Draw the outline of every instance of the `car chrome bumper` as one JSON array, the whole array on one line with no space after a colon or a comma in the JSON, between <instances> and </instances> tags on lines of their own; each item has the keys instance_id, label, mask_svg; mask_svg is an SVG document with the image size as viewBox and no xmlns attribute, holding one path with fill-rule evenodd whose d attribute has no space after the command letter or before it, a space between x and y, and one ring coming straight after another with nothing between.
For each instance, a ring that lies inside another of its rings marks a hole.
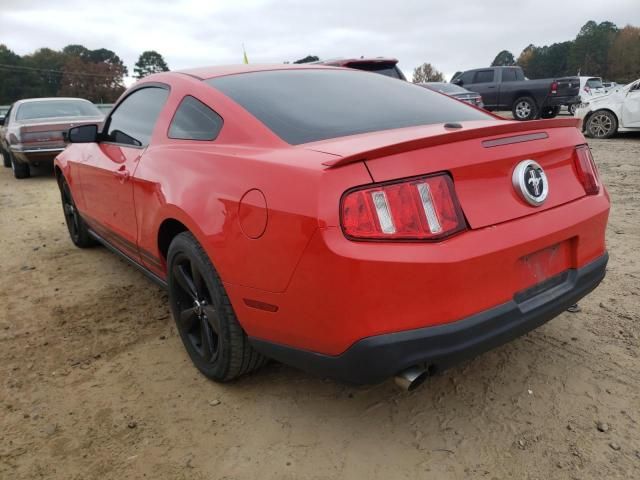
<instances>
[{"instance_id":1,"label":"car chrome bumper","mask_svg":"<svg viewBox=\"0 0 640 480\"><path fill-rule=\"evenodd\" d=\"M420 365L427 367L431 371L440 371L466 359L474 357L527 333L557 316L597 287L605 275L608 258L607 253L579 269L571 269L515 295L511 301L452 323L368 337L358 341L340 355L330 356L299 349L250 337L251 344L263 354L274 359L312 373L355 384L368 384L380 382L411 366Z\"/></svg>"},{"instance_id":2,"label":"car chrome bumper","mask_svg":"<svg viewBox=\"0 0 640 480\"><path fill-rule=\"evenodd\" d=\"M17 154L26 154L24 155L33 154L38 154L43 153L41 154L59 153L63 151L66 147L57 147L55 148L39 148L21 149L11 148L12 153Z\"/></svg>"}]
</instances>

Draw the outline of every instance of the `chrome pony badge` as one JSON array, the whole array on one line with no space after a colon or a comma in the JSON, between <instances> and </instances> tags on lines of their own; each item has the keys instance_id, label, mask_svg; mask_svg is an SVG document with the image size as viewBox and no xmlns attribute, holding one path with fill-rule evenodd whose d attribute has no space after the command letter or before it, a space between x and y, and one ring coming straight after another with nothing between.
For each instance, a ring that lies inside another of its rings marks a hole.
<instances>
[{"instance_id":1,"label":"chrome pony badge","mask_svg":"<svg viewBox=\"0 0 640 480\"><path fill-rule=\"evenodd\" d=\"M518 164L514 170L512 177L512 181L514 188L523 200L534 206L539 206L547 199L549 188L547 178L541 166L533 160L524 160Z\"/></svg>"}]
</instances>

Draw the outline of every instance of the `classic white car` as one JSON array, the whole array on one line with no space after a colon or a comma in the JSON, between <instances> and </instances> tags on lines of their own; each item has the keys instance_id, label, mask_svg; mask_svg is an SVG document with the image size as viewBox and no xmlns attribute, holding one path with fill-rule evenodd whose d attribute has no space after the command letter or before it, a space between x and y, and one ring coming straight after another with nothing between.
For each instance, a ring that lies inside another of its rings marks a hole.
<instances>
[{"instance_id":1,"label":"classic white car","mask_svg":"<svg viewBox=\"0 0 640 480\"><path fill-rule=\"evenodd\" d=\"M617 132L640 131L640 79L608 94L594 98L580 104L576 111L575 116L583 120L583 130L587 136L595 138L609 138Z\"/></svg>"}]
</instances>

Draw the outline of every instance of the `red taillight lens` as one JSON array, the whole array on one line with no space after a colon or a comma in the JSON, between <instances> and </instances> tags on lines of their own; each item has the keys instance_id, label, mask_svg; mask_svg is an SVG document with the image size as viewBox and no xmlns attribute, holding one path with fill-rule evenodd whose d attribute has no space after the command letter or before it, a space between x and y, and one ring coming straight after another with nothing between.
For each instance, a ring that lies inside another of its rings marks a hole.
<instances>
[{"instance_id":1,"label":"red taillight lens","mask_svg":"<svg viewBox=\"0 0 640 480\"><path fill-rule=\"evenodd\" d=\"M554 81L551 84L550 90L551 94L557 94L558 86L558 82Z\"/></svg>"},{"instance_id":2,"label":"red taillight lens","mask_svg":"<svg viewBox=\"0 0 640 480\"><path fill-rule=\"evenodd\" d=\"M456 197L451 178L445 174L431 176L380 185L351 191L343 196L341 208L341 218L343 230L346 236L356 239L399 240L436 240L449 236L466 228L466 224Z\"/></svg>"},{"instance_id":3,"label":"red taillight lens","mask_svg":"<svg viewBox=\"0 0 640 480\"><path fill-rule=\"evenodd\" d=\"M575 164L577 171L578 177L588 195L594 195L600 192L600 184L597 169L591 153L590 148L586 145L581 145L576 148Z\"/></svg>"}]
</instances>

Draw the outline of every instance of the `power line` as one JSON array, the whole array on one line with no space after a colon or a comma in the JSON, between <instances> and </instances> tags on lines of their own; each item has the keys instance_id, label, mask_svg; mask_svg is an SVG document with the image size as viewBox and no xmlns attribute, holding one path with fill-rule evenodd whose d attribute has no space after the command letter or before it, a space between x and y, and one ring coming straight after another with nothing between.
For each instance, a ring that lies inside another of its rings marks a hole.
<instances>
[{"instance_id":1,"label":"power line","mask_svg":"<svg viewBox=\"0 0 640 480\"><path fill-rule=\"evenodd\" d=\"M71 75L92 77L107 78L113 78L115 75L96 74L81 72L63 71L51 69L46 69L6 64L0 64L0 69L11 71L21 72L31 71L51 74L66 75L64 74Z\"/></svg>"}]
</instances>

